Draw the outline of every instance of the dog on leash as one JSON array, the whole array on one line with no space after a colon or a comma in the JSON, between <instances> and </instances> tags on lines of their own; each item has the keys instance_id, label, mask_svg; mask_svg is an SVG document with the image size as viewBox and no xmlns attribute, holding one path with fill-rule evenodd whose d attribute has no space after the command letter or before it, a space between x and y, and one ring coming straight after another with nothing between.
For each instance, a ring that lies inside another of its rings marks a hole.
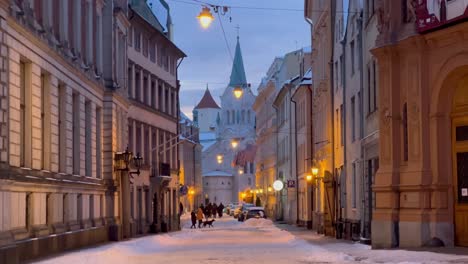
<instances>
[{"instance_id":1,"label":"dog on leash","mask_svg":"<svg viewBox=\"0 0 468 264\"><path fill-rule=\"evenodd\" d=\"M203 222L203 227L209 226L208 227L210 228L215 226L213 226L213 222L215 222L215 220L213 219L211 220L207 221L209 220Z\"/></svg>"}]
</instances>

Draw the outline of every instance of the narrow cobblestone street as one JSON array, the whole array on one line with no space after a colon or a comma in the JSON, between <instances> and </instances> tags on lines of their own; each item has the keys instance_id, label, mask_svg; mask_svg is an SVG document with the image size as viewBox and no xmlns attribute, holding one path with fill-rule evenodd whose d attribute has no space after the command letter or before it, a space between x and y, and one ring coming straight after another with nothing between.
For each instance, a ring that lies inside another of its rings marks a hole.
<instances>
[{"instance_id":1,"label":"narrow cobblestone street","mask_svg":"<svg viewBox=\"0 0 468 264\"><path fill-rule=\"evenodd\" d=\"M166 234L149 236L128 241L110 244L77 252L73 252L38 262L39 264L74 263L92 264L97 263L182 263L186 264L195 263L285 263L419 263L468 263L468 257L452 254L431 253L422 251L416 252L400 250L370 250L370 246L326 238L300 228L287 225L276 225L268 220L250 220L245 223L241 223L229 217L214 221L214 228L190 229L190 224L185 222L182 231Z\"/></svg>"}]
</instances>

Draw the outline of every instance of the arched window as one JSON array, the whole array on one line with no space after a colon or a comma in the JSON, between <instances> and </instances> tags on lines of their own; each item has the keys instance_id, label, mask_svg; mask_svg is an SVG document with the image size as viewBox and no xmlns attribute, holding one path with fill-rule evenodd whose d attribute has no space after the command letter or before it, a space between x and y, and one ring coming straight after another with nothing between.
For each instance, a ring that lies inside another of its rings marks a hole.
<instances>
[{"instance_id":1,"label":"arched window","mask_svg":"<svg viewBox=\"0 0 468 264\"><path fill-rule=\"evenodd\" d=\"M238 125L240 122L240 112L241 111L237 110L237 121L236 119Z\"/></svg>"},{"instance_id":2,"label":"arched window","mask_svg":"<svg viewBox=\"0 0 468 264\"><path fill-rule=\"evenodd\" d=\"M233 110L231 110L231 124L235 124L235 111Z\"/></svg>"},{"instance_id":3,"label":"arched window","mask_svg":"<svg viewBox=\"0 0 468 264\"><path fill-rule=\"evenodd\" d=\"M247 112L247 123L249 123L250 125L251 121L251 112L249 109Z\"/></svg>"},{"instance_id":4,"label":"arched window","mask_svg":"<svg viewBox=\"0 0 468 264\"><path fill-rule=\"evenodd\" d=\"M404 161L408 161L408 129L407 110L407 104L406 102L403 106L403 112L402 116L403 116L402 120L403 130L403 153Z\"/></svg>"},{"instance_id":5,"label":"arched window","mask_svg":"<svg viewBox=\"0 0 468 264\"><path fill-rule=\"evenodd\" d=\"M227 110L226 113L226 120L227 124L230 124L230 117L229 110Z\"/></svg>"},{"instance_id":6,"label":"arched window","mask_svg":"<svg viewBox=\"0 0 468 264\"><path fill-rule=\"evenodd\" d=\"M245 110L242 110L242 114L241 121L244 125L245 122Z\"/></svg>"}]
</instances>

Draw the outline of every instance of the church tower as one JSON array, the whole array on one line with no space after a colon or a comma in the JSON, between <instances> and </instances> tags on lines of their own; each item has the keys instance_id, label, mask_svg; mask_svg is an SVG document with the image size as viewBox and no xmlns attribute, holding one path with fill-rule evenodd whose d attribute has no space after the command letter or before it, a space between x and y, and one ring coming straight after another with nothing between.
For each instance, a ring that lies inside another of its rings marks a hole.
<instances>
[{"instance_id":1,"label":"church tower","mask_svg":"<svg viewBox=\"0 0 468 264\"><path fill-rule=\"evenodd\" d=\"M214 133L216 129L218 121L220 118L220 108L213 98L207 85L204 95L193 111L193 120L196 126L198 126L200 133L212 132Z\"/></svg>"},{"instance_id":2,"label":"church tower","mask_svg":"<svg viewBox=\"0 0 468 264\"><path fill-rule=\"evenodd\" d=\"M233 137L237 137L241 140L249 138L254 138L255 134L255 115L252 108L256 96L251 91L250 85L247 81L239 38L238 36L229 83L221 97L221 104L222 110L220 126L217 132L223 135ZM234 94L234 89L242 88L243 93L239 99Z\"/></svg>"}]
</instances>

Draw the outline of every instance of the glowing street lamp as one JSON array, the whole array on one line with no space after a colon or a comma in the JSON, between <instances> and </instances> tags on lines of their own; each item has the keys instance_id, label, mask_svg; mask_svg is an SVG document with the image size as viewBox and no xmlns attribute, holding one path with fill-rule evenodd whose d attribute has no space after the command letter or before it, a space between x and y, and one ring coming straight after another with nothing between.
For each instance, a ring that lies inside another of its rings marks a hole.
<instances>
[{"instance_id":1,"label":"glowing street lamp","mask_svg":"<svg viewBox=\"0 0 468 264\"><path fill-rule=\"evenodd\" d=\"M272 187L269 186L267 189L268 192L272 192Z\"/></svg>"},{"instance_id":2,"label":"glowing street lamp","mask_svg":"<svg viewBox=\"0 0 468 264\"><path fill-rule=\"evenodd\" d=\"M238 99L240 99L241 98L243 94L243 90L242 87L238 86L236 86L233 90L234 96Z\"/></svg>"},{"instance_id":3,"label":"glowing street lamp","mask_svg":"<svg viewBox=\"0 0 468 264\"><path fill-rule=\"evenodd\" d=\"M276 180L273 184L273 187L275 191L281 191L284 187L284 183L280 180Z\"/></svg>"},{"instance_id":4,"label":"glowing street lamp","mask_svg":"<svg viewBox=\"0 0 468 264\"><path fill-rule=\"evenodd\" d=\"M239 171L238 171L241 176L244 172L243 169L239 169Z\"/></svg>"},{"instance_id":5,"label":"glowing street lamp","mask_svg":"<svg viewBox=\"0 0 468 264\"><path fill-rule=\"evenodd\" d=\"M318 175L319 171L319 169L318 168L314 166L314 168L313 166L311 170L313 175L315 177Z\"/></svg>"},{"instance_id":6,"label":"glowing street lamp","mask_svg":"<svg viewBox=\"0 0 468 264\"><path fill-rule=\"evenodd\" d=\"M190 190L189 193L189 195L194 195L195 193L195 191L194 190Z\"/></svg>"},{"instance_id":7,"label":"glowing street lamp","mask_svg":"<svg viewBox=\"0 0 468 264\"><path fill-rule=\"evenodd\" d=\"M201 12L200 13L197 17L197 18L199 21L202 28L207 29L211 24L214 19L213 15L211 14L210 9L209 7L203 7Z\"/></svg>"},{"instance_id":8,"label":"glowing street lamp","mask_svg":"<svg viewBox=\"0 0 468 264\"><path fill-rule=\"evenodd\" d=\"M240 142L236 139L232 139L231 142L232 149L233 147L234 149L238 147L239 143Z\"/></svg>"},{"instance_id":9,"label":"glowing street lamp","mask_svg":"<svg viewBox=\"0 0 468 264\"><path fill-rule=\"evenodd\" d=\"M307 182L311 182L313 178L313 176L309 174L309 175L306 176L306 178Z\"/></svg>"}]
</instances>

